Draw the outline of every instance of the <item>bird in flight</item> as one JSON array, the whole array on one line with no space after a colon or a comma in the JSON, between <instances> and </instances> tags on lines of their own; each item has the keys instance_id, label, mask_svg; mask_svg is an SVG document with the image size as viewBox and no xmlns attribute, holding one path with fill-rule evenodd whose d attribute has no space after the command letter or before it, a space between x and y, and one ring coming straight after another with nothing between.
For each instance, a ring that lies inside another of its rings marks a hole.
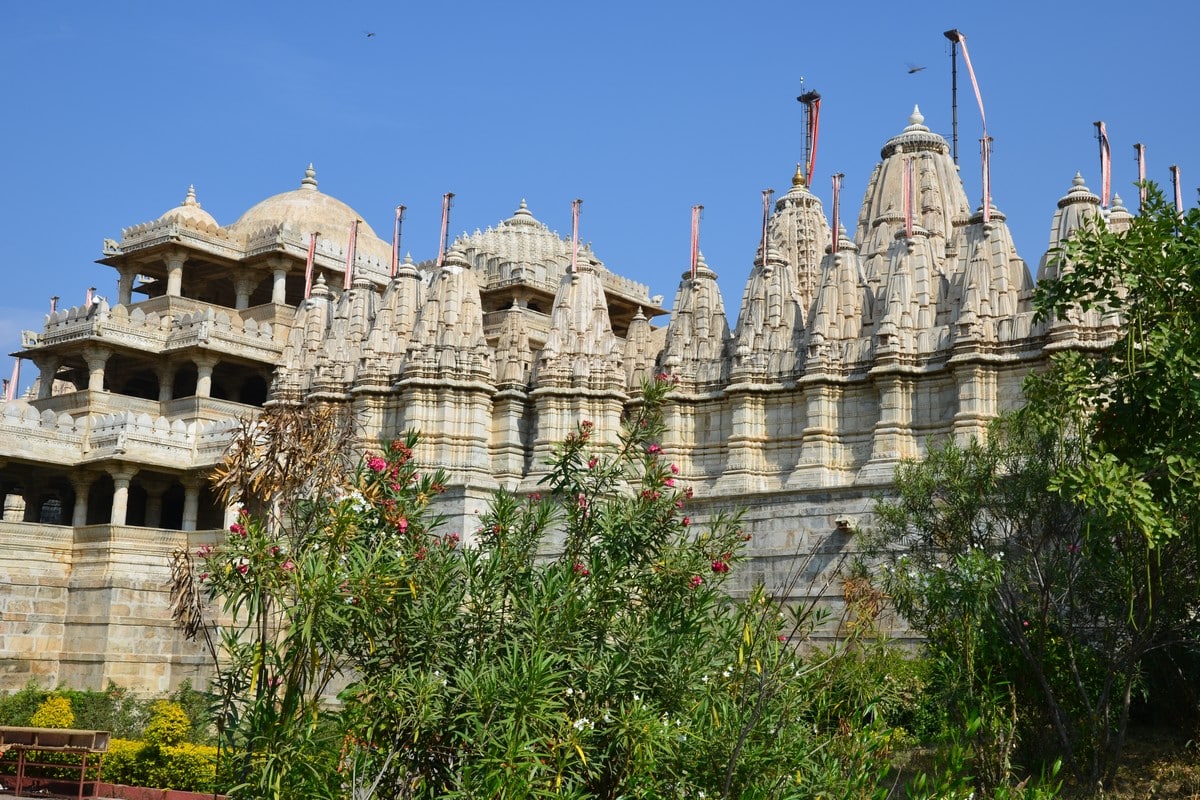
<instances>
[{"instance_id":1,"label":"bird in flight","mask_svg":"<svg viewBox=\"0 0 1200 800\"><path fill-rule=\"evenodd\" d=\"M364 31L365 35L367 38L371 38L375 36L377 34L373 31Z\"/></svg>"},{"instance_id":2,"label":"bird in flight","mask_svg":"<svg viewBox=\"0 0 1200 800\"><path fill-rule=\"evenodd\" d=\"M926 67L913 64L909 62L908 67L908 74L914 74L927 68Z\"/></svg>"}]
</instances>

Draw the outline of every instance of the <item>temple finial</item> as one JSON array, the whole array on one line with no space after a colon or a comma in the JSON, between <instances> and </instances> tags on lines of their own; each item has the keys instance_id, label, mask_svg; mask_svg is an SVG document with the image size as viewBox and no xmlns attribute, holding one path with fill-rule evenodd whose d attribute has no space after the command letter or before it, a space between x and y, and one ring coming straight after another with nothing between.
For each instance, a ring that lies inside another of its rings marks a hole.
<instances>
[{"instance_id":1,"label":"temple finial","mask_svg":"<svg viewBox=\"0 0 1200 800\"><path fill-rule=\"evenodd\" d=\"M313 164L310 162L305 171L305 176L301 182L301 188L310 188L314 190L316 189L318 184L315 176L316 174Z\"/></svg>"}]
</instances>

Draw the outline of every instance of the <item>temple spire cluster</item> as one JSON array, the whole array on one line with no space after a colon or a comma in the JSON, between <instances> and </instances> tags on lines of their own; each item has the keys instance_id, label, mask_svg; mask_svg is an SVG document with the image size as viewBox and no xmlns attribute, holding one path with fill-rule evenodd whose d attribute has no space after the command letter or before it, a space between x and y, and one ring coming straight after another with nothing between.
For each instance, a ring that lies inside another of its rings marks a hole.
<instances>
[{"instance_id":1,"label":"temple spire cluster","mask_svg":"<svg viewBox=\"0 0 1200 800\"><path fill-rule=\"evenodd\" d=\"M272 405L344 409L366 451L413 428L423 435L418 458L451 477L440 511L468 538L495 488L538 492L552 449L586 419L593 423L597 448L611 443L646 379L663 374L675 383L663 449L698 497L694 520L731 506L746 506L754 574L773 575L782 557L854 548L852 535L903 459L921 456L931 441L982 436L990 419L1019 403L1021 380L1054 350L1096 348L1111 340L1119 321L1083 311L1039 322L1030 306L1033 282L999 208L971 208L947 143L915 108L871 172L853 231L840 221L836 229L799 165L788 190L767 206L763 241L747 242L743 263L710 265L699 250L679 253L680 278L669 313L645 285L609 269L596 249L550 229L523 199L508 218L447 242L435 257L402 259L349 205L321 191L311 163L296 188L265 199L225 226L216 221L189 186L181 204L106 241L101 262L116 272L116 293L72 307L54 307L41 331L26 331L20 354L40 375L31 394L6 403L0 418L0 492L6 496L0 561L21 591L54 595L50 619L9 650L37 653L32 669L49 683L118 683L159 691L195 674L202 659L177 641L162 610L167 552L214 536L238 510L221 506L205 482L240 423ZM1056 208L1038 279L1051 279L1072 268L1053 251L1087 223L1126 229L1133 217L1116 196L1107 212L1078 174ZM132 617L163 620L141 661L109 659L102 643L133 634ZM714 268L747 274L732 329ZM108 542L100 571L79 571L75 556L98 535ZM79 592L106 599L82 609Z\"/></svg>"}]
</instances>

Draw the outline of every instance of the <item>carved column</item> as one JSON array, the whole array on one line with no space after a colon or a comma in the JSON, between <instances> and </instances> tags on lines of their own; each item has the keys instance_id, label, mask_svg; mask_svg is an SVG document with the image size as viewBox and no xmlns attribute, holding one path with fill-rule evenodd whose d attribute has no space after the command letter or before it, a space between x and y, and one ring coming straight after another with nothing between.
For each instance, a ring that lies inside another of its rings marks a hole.
<instances>
[{"instance_id":1,"label":"carved column","mask_svg":"<svg viewBox=\"0 0 1200 800\"><path fill-rule=\"evenodd\" d=\"M163 256L167 267L168 276L166 294L172 297L181 297L183 266L187 259L186 251L181 250L170 250Z\"/></svg>"},{"instance_id":2,"label":"carved column","mask_svg":"<svg viewBox=\"0 0 1200 800\"><path fill-rule=\"evenodd\" d=\"M84 350L83 354L88 366L89 373L88 390L93 391L104 391L105 366L108 359L113 354L111 349L94 345L87 345Z\"/></svg>"},{"instance_id":3,"label":"carved column","mask_svg":"<svg viewBox=\"0 0 1200 800\"><path fill-rule=\"evenodd\" d=\"M127 520L128 500L128 494L131 480L137 473L137 467L121 466L110 466L106 468L113 480L114 487L109 524L114 526L125 525Z\"/></svg>"},{"instance_id":4,"label":"carved column","mask_svg":"<svg viewBox=\"0 0 1200 800\"><path fill-rule=\"evenodd\" d=\"M130 266L118 267L119 272L118 287L118 296L117 300L118 304L126 306L130 305L132 301L132 289L137 273L137 268Z\"/></svg>"},{"instance_id":5,"label":"carved column","mask_svg":"<svg viewBox=\"0 0 1200 800\"><path fill-rule=\"evenodd\" d=\"M250 275L242 275L235 279L235 290L236 294L235 305L235 310L243 310L249 307L250 297L259 282L259 277Z\"/></svg>"},{"instance_id":6,"label":"carved column","mask_svg":"<svg viewBox=\"0 0 1200 800\"><path fill-rule=\"evenodd\" d=\"M171 363L160 363L155 366L155 373L158 379L159 389L158 402L170 402L173 398L173 389L177 366Z\"/></svg>"},{"instance_id":7,"label":"carved column","mask_svg":"<svg viewBox=\"0 0 1200 800\"><path fill-rule=\"evenodd\" d=\"M52 396L55 377L61 364L61 360L54 357L40 357L33 360L39 370L40 375L37 399L46 399Z\"/></svg>"},{"instance_id":8,"label":"carved column","mask_svg":"<svg viewBox=\"0 0 1200 800\"><path fill-rule=\"evenodd\" d=\"M212 376L213 370L218 361L217 356L207 355L195 357L193 360L197 368L197 380L195 396L200 397L211 397Z\"/></svg>"},{"instance_id":9,"label":"carved column","mask_svg":"<svg viewBox=\"0 0 1200 800\"><path fill-rule=\"evenodd\" d=\"M272 269L272 290L271 303L278 305L283 305L286 301L286 277L288 273L288 268L289 260L277 257L270 260L269 263Z\"/></svg>"},{"instance_id":10,"label":"carved column","mask_svg":"<svg viewBox=\"0 0 1200 800\"><path fill-rule=\"evenodd\" d=\"M163 495L169 486L168 482L161 478L143 478L141 484L147 495L144 526L154 528L161 527L162 505Z\"/></svg>"},{"instance_id":11,"label":"carved column","mask_svg":"<svg viewBox=\"0 0 1200 800\"><path fill-rule=\"evenodd\" d=\"M85 526L87 522L87 517L90 488L94 480L94 475L86 473L73 473L69 477L75 496L71 526L78 527Z\"/></svg>"},{"instance_id":12,"label":"carved column","mask_svg":"<svg viewBox=\"0 0 1200 800\"><path fill-rule=\"evenodd\" d=\"M184 503L181 530L188 532L197 530L200 490L204 480L198 475L190 474L184 476L180 479L184 489Z\"/></svg>"}]
</instances>

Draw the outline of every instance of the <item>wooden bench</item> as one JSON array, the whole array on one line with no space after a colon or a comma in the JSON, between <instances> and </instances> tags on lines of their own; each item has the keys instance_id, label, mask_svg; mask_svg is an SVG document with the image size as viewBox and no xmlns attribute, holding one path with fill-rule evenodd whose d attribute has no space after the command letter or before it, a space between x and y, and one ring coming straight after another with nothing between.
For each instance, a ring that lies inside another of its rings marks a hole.
<instances>
[{"instance_id":1,"label":"wooden bench","mask_svg":"<svg viewBox=\"0 0 1200 800\"><path fill-rule=\"evenodd\" d=\"M4 791L20 796L30 788L46 789L50 787L69 786L77 800L95 797L104 755L108 748L110 733L105 731L0 726L0 757L10 751L16 752L16 774L0 775L0 782L4 782ZM80 755L80 764L64 764L44 760L44 755L50 753L71 753ZM39 774L27 775L27 768L33 768L35 774L45 769L78 771L78 780L53 777ZM94 769L94 778L88 779L88 769ZM7 760L1 763L7 765L15 762ZM97 757L89 763L89 756ZM16 786L8 785L11 780ZM90 785L90 792L85 794Z\"/></svg>"}]
</instances>

